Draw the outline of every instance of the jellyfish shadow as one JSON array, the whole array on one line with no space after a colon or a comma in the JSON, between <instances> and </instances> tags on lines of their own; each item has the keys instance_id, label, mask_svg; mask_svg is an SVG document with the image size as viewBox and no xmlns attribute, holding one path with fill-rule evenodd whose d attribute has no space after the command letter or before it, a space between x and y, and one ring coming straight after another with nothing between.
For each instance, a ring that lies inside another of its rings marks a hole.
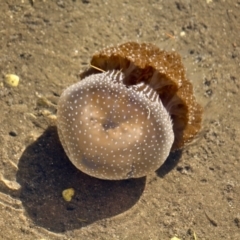
<instances>
[{"instance_id":1,"label":"jellyfish shadow","mask_svg":"<svg viewBox=\"0 0 240 240\"><path fill-rule=\"evenodd\" d=\"M176 167L180 160L182 155L182 149L180 149L173 152L171 152L166 160L162 166L157 170L156 171L157 176L161 178L164 178L165 176L166 175Z\"/></svg>"},{"instance_id":2,"label":"jellyfish shadow","mask_svg":"<svg viewBox=\"0 0 240 240\"><path fill-rule=\"evenodd\" d=\"M73 229L84 227L98 220L108 218L124 212L131 208L139 199L145 187L146 178L134 179L119 181L106 181L90 177L75 168L68 159L62 147L58 138L56 127L49 127L39 138L24 151L19 161L19 169L17 173L17 180L21 187L19 196L26 210L27 214L37 225L58 233ZM75 194L70 202L66 202L62 197L62 191L68 188L74 188Z\"/></svg>"}]
</instances>

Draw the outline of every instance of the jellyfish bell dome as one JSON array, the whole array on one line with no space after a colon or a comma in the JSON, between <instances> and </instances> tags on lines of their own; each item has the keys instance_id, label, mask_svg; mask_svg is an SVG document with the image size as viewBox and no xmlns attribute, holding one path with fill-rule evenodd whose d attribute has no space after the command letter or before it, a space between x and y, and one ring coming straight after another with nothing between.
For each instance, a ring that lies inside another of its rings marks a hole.
<instances>
[{"instance_id":1,"label":"jellyfish bell dome","mask_svg":"<svg viewBox=\"0 0 240 240\"><path fill-rule=\"evenodd\" d=\"M185 143L191 141L200 129L201 115L201 108L196 102L194 97L191 83L186 79L184 69L179 55L175 53L169 53L159 50L155 45L130 42L118 46L104 49L93 55L90 68L81 74L81 81L67 88L62 94L58 104L57 121L59 137L67 156L78 169L96 178L114 180L143 177L159 168L167 158L170 151L183 147Z\"/></svg>"}]
</instances>

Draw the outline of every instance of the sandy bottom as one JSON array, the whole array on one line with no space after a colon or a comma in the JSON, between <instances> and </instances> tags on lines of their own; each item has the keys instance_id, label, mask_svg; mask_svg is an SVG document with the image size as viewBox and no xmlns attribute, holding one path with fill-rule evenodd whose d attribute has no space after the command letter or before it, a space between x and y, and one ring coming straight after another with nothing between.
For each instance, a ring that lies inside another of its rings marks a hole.
<instances>
[{"instance_id":1,"label":"sandy bottom","mask_svg":"<svg viewBox=\"0 0 240 240\"><path fill-rule=\"evenodd\" d=\"M240 149L239 145L240 123L239 85L240 67L240 2L219 0L207 1L167 1L147 0L127 1L71 0L61 1L6 0L0 2L0 68L1 72L0 89L0 239L48 240L63 239L122 239L126 240L169 239L175 236L181 239L240 239ZM78 81L78 74L88 66L92 53L108 45L130 41L151 42L166 50L174 49L181 54L189 77L193 84L197 100L204 107L204 117L201 131L196 140L181 151L170 155L166 163L156 172L144 178L124 181L104 181L92 178L78 171L69 161L60 144L54 122L58 97L66 87ZM21 78L18 87L9 87L4 82L4 74L16 74ZM63 190L70 187L75 189L75 195L70 202L65 202L61 195Z\"/></svg>"}]
</instances>

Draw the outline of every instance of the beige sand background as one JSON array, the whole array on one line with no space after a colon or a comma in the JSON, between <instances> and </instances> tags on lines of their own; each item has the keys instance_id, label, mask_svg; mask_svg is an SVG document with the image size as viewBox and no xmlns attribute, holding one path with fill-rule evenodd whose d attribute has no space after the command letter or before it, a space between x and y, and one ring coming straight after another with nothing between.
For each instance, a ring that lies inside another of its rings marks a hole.
<instances>
[{"instance_id":1,"label":"beige sand background","mask_svg":"<svg viewBox=\"0 0 240 240\"><path fill-rule=\"evenodd\" d=\"M128 1L106 0L4 0L0 2L0 188L0 239L48 240L67 239L102 239L140 240L170 239L175 236L181 239L240 239L240 150L239 146L240 114L239 78L240 74L240 1L222 0L181 1L145 0ZM202 130L195 142L184 148L182 152L177 152L171 155L163 167L145 178L125 181L103 181L89 177L75 169L66 156L58 139L53 119L56 112L57 100L64 88L78 81L78 73L87 67L92 54L105 46L131 41L150 42L166 50L174 49L181 54L189 77L193 84L196 98L204 108L204 116ZM13 73L21 78L18 87L9 87L4 82L4 75ZM71 202L65 202L61 195L61 191L72 186L76 192Z\"/></svg>"}]
</instances>

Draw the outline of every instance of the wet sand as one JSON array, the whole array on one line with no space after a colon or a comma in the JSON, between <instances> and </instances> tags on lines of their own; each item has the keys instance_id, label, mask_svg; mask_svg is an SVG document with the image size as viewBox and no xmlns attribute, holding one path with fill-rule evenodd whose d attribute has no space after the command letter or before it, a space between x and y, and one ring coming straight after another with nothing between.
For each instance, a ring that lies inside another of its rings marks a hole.
<instances>
[{"instance_id":1,"label":"wet sand","mask_svg":"<svg viewBox=\"0 0 240 240\"><path fill-rule=\"evenodd\" d=\"M1 71L0 92L0 239L39 239L93 239L100 240L104 239L145 240L170 239L175 236L181 239L240 239L240 158L239 138L240 128L239 85L240 67L240 1L123 1L71 0L61 1L5 0L0 3L0 18L1 22L0 37L0 67ZM122 43L127 41L150 42L165 50L175 50L181 54L188 76L194 87L195 97L204 109L202 129L195 141L181 150L171 154L164 165L156 172L144 178L124 181L104 181L87 176L76 169L67 158L58 139L55 123L56 106L58 98L63 89L79 80L78 76L88 65L93 53L106 46ZM4 82L5 74L16 74L21 78L18 87L7 86ZM75 195L70 203L63 200L61 193L66 188L75 188Z\"/></svg>"}]
</instances>

